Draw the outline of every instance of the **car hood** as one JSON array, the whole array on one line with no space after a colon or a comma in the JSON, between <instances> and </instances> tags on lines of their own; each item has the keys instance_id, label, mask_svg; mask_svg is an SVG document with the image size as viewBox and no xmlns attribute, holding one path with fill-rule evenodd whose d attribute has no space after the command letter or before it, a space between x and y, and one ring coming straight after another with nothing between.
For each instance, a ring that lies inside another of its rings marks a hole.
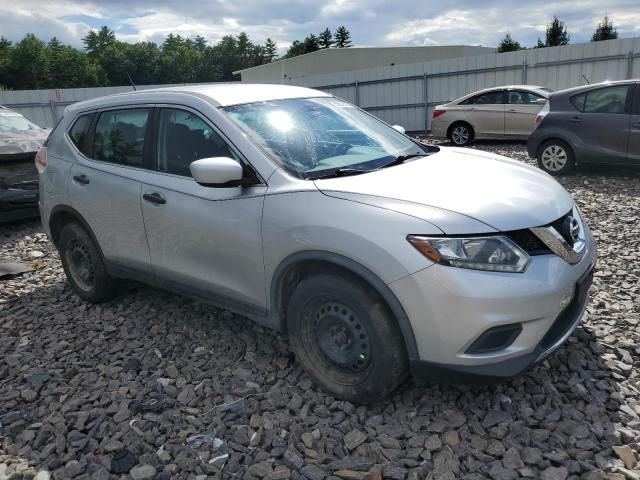
<instances>
[{"instance_id":1,"label":"car hood","mask_svg":"<svg viewBox=\"0 0 640 480\"><path fill-rule=\"evenodd\" d=\"M361 175L316 180L315 184L319 190L328 195L369 204L420 217L436 225L446 233L464 233L455 223L471 221L473 225L468 233L488 232L493 230L506 231L545 225L561 217L571 210L574 201L567 191L553 178L540 170L509 158L473 149L441 147L439 152L396 166Z\"/></svg>"},{"instance_id":2,"label":"car hood","mask_svg":"<svg viewBox=\"0 0 640 480\"><path fill-rule=\"evenodd\" d=\"M0 132L0 155L10 155L24 153L37 152L48 136L50 132L50 129L36 129L38 130L33 130L10 132Z\"/></svg>"}]
</instances>

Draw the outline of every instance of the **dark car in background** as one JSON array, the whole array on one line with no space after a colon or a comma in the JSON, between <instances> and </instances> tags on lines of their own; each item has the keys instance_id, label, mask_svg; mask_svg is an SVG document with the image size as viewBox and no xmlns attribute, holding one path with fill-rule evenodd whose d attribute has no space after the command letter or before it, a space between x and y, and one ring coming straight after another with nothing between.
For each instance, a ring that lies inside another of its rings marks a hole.
<instances>
[{"instance_id":1,"label":"dark car in background","mask_svg":"<svg viewBox=\"0 0 640 480\"><path fill-rule=\"evenodd\" d=\"M51 129L42 128L30 121L19 113L5 107L0 106L0 222L8 221L39 216L38 205L38 174L34 161L35 155L48 136Z\"/></svg>"},{"instance_id":2,"label":"dark car in background","mask_svg":"<svg viewBox=\"0 0 640 480\"><path fill-rule=\"evenodd\" d=\"M640 79L593 84L555 92L536 118L537 127L528 138L527 147L530 156L537 159L541 169L553 175L567 174L578 164L596 164L640 166Z\"/></svg>"}]
</instances>

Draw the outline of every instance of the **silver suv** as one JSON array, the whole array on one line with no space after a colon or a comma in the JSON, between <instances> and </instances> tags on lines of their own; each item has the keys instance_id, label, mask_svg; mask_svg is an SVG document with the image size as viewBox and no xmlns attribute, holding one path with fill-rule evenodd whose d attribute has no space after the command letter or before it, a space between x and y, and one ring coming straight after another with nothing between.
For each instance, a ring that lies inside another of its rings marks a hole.
<instances>
[{"instance_id":1,"label":"silver suv","mask_svg":"<svg viewBox=\"0 0 640 480\"><path fill-rule=\"evenodd\" d=\"M319 386L340 398L369 403L389 395L411 374L419 378L455 373L500 377L514 376L552 352L572 333L583 314L596 254L595 241L571 196L549 175L510 159L473 150L425 146L352 105L323 92L282 85L219 84L139 91L73 104L35 159L40 172L41 214L45 230L58 249L69 283L81 298L95 303L112 299L121 278L138 280L215 304L287 333L299 363Z\"/></svg>"}]
</instances>

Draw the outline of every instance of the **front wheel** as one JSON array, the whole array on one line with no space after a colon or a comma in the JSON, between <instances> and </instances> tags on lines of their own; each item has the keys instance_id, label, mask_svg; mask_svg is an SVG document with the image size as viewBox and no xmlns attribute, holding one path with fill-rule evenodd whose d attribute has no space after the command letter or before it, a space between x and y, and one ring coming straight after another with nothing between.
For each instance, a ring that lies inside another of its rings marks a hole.
<instances>
[{"instance_id":1,"label":"front wheel","mask_svg":"<svg viewBox=\"0 0 640 480\"><path fill-rule=\"evenodd\" d=\"M357 403L371 403L388 397L407 377L408 369L407 355L402 335L388 308L374 290L355 279L340 275L318 274L301 280L290 299L287 310L287 327L292 348L300 364L318 386L339 398Z\"/></svg>"},{"instance_id":2,"label":"front wheel","mask_svg":"<svg viewBox=\"0 0 640 480\"><path fill-rule=\"evenodd\" d=\"M541 169L550 174L555 176L568 174L573 170L575 163L573 152L567 143L554 139L544 143L539 150L538 157L538 164Z\"/></svg>"}]
</instances>

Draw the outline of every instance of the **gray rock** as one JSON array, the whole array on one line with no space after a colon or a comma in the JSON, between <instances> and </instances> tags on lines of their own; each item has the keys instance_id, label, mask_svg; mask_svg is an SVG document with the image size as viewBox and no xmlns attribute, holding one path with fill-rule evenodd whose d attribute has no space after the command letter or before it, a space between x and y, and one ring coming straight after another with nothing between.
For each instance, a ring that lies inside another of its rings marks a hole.
<instances>
[{"instance_id":1,"label":"gray rock","mask_svg":"<svg viewBox=\"0 0 640 480\"><path fill-rule=\"evenodd\" d=\"M147 464L139 465L132 468L130 472L130 475L133 480L149 480L153 479L156 475L156 468L152 466Z\"/></svg>"},{"instance_id":2,"label":"gray rock","mask_svg":"<svg viewBox=\"0 0 640 480\"><path fill-rule=\"evenodd\" d=\"M344 441L345 447L349 450L353 450L366 441L367 437L362 431L355 429L347 433L344 437Z\"/></svg>"},{"instance_id":3,"label":"gray rock","mask_svg":"<svg viewBox=\"0 0 640 480\"><path fill-rule=\"evenodd\" d=\"M517 449L513 447L504 453L502 460L503 465L508 469L517 470L524 467L525 465Z\"/></svg>"},{"instance_id":4,"label":"gray rock","mask_svg":"<svg viewBox=\"0 0 640 480\"><path fill-rule=\"evenodd\" d=\"M503 467L499 462L494 462L488 473L493 480L515 480L518 478L518 474L515 470L508 468Z\"/></svg>"},{"instance_id":5,"label":"gray rock","mask_svg":"<svg viewBox=\"0 0 640 480\"><path fill-rule=\"evenodd\" d=\"M317 466L312 464L308 464L303 467L300 471L307 479L312 480L322 480L328 475L325 471Z\"/></svg>"},{"instance_id":6,"label":"gray rock","mask_svg":"<svg viewBox=\"0 0 640 480\"><path fill-rule=\"evenodd\" d=\"M567 469L563 467L549 467L541 472L540 480L566 480L568 475Z\"/></svg>"}]
</instances>

